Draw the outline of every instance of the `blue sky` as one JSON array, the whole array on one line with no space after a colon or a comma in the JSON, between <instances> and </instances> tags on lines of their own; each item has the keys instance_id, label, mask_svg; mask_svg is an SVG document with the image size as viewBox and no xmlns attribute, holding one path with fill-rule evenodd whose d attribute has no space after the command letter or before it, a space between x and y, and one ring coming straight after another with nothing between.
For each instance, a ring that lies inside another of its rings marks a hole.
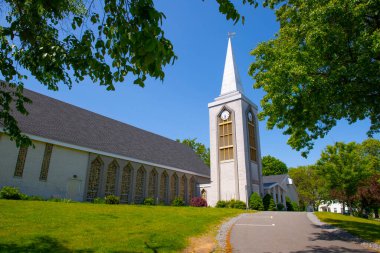
<instances>
[{"instance_id":1,"label":"blue sky","mask_svg":"<svg viewBox=\"0 0 380 253\"><path fill-rule=\"evenodd\" d=\"M174 65L165 68L166 76L164 81L149 79L144 89L127 82L116 85L116 91L107 91L102 87L87 80L76 85L70 90L66 87L62 86L58 92L49 91L42 85L30 78L26 83L27 88L106 116L164 136L172 139L197 138L199 142L209 145L208 103L214 100L220 93L227 43L227 32L237 32L233 42L234 53L246 95L254 102L259 105L264 93L260 90L253 90L254 81L247 73L249 66L254 60L249 53L258 43L273 38L279 27L272 11L260 8L256 9L248 6L239 6L241 13L247 18L244 26L240 23L234 25L218 12L218 7L215 0L179 0L173 1L161 0L156 2L156 7L163 12L167 17L163 25L166 35L172 42L178 58ZM360 142L366 139L366 132L369 127L369 121L365 120L349 126L345 121L341 121L331 132L328 136L315 142L315 146L307 159L302 158L299 152L294 151L286 144L288 137L283 135L280 130L267 130L263 121L260 125L260 130L262 154L275 156L291 167L310 164L315 162L326 145L330 145L337 141L347 142L352 141Z\"/></svg>"}]
</instances>

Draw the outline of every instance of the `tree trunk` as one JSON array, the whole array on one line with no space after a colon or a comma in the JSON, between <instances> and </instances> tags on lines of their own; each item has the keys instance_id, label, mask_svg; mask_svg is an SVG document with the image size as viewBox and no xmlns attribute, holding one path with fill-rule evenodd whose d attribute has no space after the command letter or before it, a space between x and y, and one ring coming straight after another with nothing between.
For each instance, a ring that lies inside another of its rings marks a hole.
<instances>
[{"instance_id":1,"label":"tree trunk","mask_svg":"<svg viewBox=\"0 0 380 253\"><path fill-rule=\"evenodd\" d=\"M379 217L379 208L375 207L374 210L375 218L378 219Z\"/></svg>"},{"instance_id":2,"label":"tree trunk","mask_svg":"<svg viewBox=\"0 0 380 253\"><path fill-rule=\"evenodd\" d=\"M341 214L344 214L345 207L345 203L343 200L342 205Z\"/></svg>"},{"instance_id":3,"label":"tree trunk","mask_svg":"<svg viewBox=\"0 0 380 253\"><path fill-rule=\"evenodd\" d=\"M350 216L353 216L352 211L352 202L350 202L352 201L348 202L349 212Z\"/></svg>"}]
</instances>

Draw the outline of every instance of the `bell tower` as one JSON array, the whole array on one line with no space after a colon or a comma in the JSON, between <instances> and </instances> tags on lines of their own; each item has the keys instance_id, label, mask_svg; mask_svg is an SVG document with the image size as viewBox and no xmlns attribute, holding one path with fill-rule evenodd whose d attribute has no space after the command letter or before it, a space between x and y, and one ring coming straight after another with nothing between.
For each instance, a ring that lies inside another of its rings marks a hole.
<instances>
[{"instance_id":1,"label":"bell tower","mask_svg":"<svg viewBox=\"0 0 380 253\"><path fill-rule=\"evenodd\" d=\"M212 102L208 104L209 112L210 136L210 150L211 184L208 200L209 204L214 207L218 200L229 200L234 199L243 201L247 203L250 196L254 191L263 194L261 155L259 133L257 116L258 110L257 106L245 96L235 61L232 46L230 33L229 36L223 78L220 95Z\"/></svg>"}]
</instances>

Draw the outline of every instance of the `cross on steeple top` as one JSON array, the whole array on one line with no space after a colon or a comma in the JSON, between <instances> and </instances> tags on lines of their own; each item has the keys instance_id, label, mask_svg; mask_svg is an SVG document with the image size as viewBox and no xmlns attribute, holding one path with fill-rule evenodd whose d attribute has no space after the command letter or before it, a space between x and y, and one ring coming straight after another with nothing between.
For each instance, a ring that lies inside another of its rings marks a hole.
<instances>
[{"instance_id":1,"label":"cross on steeple top","mask_svg":"<svg viewBox=\"0 0 380 253\"><path fill-rule=\"evenodd\" d=\"M235 32L228 32L228 38L232 38L237 34Z\"/></svg>"}]
</instances>

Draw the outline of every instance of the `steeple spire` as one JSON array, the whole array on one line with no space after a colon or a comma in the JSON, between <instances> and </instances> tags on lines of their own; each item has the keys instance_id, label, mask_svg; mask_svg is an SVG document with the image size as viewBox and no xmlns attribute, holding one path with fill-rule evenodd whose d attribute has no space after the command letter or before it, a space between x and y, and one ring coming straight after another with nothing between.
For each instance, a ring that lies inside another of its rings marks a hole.
<instances>
[{"instance_id":1,"label":"steeple spire","mask_svg":"<svg viewBox=\"0 0 380 253\"><path fill-rule=\"evenodd\" d=\"M226 94L234 92L238 92L243 93L243 88L241 83L240 78L235 61L232 47L231 38L234 33L229 33L228 36L229 36L228 43L226 58L222 84L221 91L220 95L222 96Z\"/></svg>"}]
</instances>

